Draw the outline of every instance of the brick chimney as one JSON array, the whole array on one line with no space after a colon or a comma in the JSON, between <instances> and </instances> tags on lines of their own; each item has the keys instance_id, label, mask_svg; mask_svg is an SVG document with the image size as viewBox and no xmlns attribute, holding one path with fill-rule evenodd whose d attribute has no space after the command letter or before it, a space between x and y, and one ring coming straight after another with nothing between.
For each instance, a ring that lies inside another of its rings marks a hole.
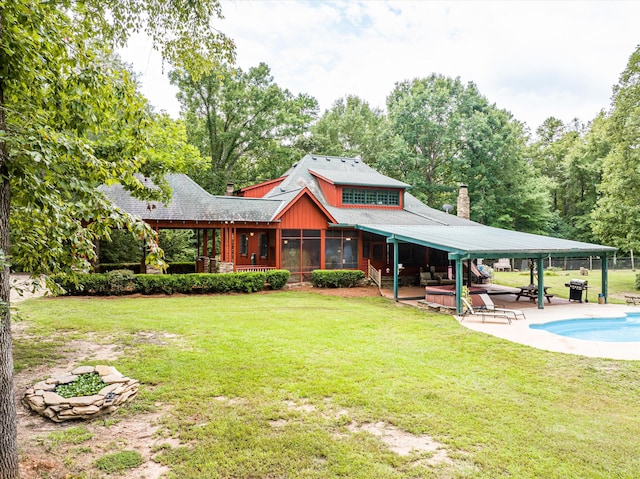
<instances>
[{"instance_id":1,"label":"brick chimney","mask_svg":"<svg viewBox=\"0 0 640 479\"><path fill-rule=\"evenodd\" d=\"M226 187L225 196L233 196L234 194L234 184L232 183L227 183Z\"/></svg>"},{"instance_id":2,"label":"brick chimney","mask_svg":"<svg viewBox=\"0 0 640 479\"><path fill-rule=\"evenodd\" d=\"M470 202L468 192L468 187L464 184L459 184L459 194L457 200L457 216L466 219L470 219Z\"/></svg>"}]
</instances>

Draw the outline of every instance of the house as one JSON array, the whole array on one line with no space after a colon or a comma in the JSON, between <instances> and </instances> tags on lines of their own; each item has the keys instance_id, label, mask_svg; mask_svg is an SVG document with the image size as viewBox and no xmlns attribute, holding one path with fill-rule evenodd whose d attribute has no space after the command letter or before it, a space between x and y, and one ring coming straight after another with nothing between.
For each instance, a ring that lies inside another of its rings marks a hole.
<instances>
[{"instance_id":1,"label":"house","mask_svg":"<svg viewBox=\"0 0 640 479\"><path fill-rule=\"evenodd\" d=\"M433 272L434 277L454 281L460 298L465 264L477 258L529 258L538 260L539 271L544 271L543 259L552 256L573 256L600 255L603 259L603 280L606 273L606 257L614 252L615 248L493 228L427 206L410 194L410 185L381 174L358 159L309 154L298 161L280 178L243 188L231 195L233 188L224 196L210 195L185 175L170 174L167 178L173 192L171 201L168 205L134 199L119 185L103 187L103 191L121 208L140 217L154 228L194 229L198 231L199 249L203 259L218 261L221 271L245 271L287 268L291 273L290 282L310 281L312 271L318 269L359 269L380 281L390 281L398 298L398 287L404 284L419 284L421 272ZM539 307L543 307L543 296L539 301Z\"/></svg>"}]
</instances>

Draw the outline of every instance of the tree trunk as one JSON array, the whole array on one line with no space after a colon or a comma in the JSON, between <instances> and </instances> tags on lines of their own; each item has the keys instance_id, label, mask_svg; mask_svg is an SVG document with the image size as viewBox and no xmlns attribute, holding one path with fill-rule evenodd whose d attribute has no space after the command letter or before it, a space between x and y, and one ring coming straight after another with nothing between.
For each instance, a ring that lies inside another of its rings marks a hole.
<instances>
[{"instance_id":1,"label":"tree trunk","mask_svg":"<svg viewBox=\"0 0 640 479\"><path fill-rule=\"evenodd\" d=\"M0 251L3 257L0 261L0 479L14 479L19 477L17 443L17 422L16 407L13 388L13 366L10 309L10 275L9 268L4 259L9 255L9 225L10 203L10 188L7 164L9 157L6 143L0 141ZM7 132L5 110L4 84L0 78L0 131ZM3 38L2 23L2 9L0 9L0 42Z\"/></svg>"},{"instance_id":2,"label":"tree trunk","mask_svg":"<svg viewBox=\"0 0 640 479\"><path fill-rule=\"evenodd\" d=\"M8 265L3 265L0 274L0 425L0 479L11 479L18 478L17 425L16 407L13 388L13 365L10 310L9 306L10 296L10 274ZM4 253L9 251L9 217L10 195L9 181L6 176L6 157L3 157L0 169L3 179L0 185L0 248ZM4 145L0 145L0 156L5 156L2 150Z\"/></svg>"}]
</instances>

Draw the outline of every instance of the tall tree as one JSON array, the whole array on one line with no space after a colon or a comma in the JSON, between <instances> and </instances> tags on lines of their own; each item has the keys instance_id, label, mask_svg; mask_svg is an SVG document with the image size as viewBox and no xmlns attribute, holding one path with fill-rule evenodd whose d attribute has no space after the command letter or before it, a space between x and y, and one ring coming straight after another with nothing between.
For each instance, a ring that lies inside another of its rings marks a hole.
<instances>
[{"instance_id":1,"label":"tall tree","mask_svg":"<svg viewBox=\"0 0 640 479\"><path fill-rule=\"evenodd\" d=\"M554 117L548 117L536 131L537 139L528 146L529 154L532 164L540 177L545 178L549 186L550 204L552 219L549 232L556 236L571 238L574 233L571 223L572 219L568 212L568 208L572 200L566 187L569 180L567 175L573 171L567 168L569 152L573 149L577 148L582 144L583 126L576 120L569 124L565 124L560 120Z\"/></svg>"},{"instance_id":2,"label":"tall tree","mask_svg":"<svg viewBox=\"0 0 640 479\"><path fill-rule=\"evenodd\" d=\"M458 79L447 78L440 75L398 84L388 99L388 104L392 135L390 153L382 162L384 171L413 185L413 193L434 207L455 201L459 182L468 185L471 202L471 219L493 226L539 233L545 231L549 220L546 182L537 180L533 169L524 159L525 134L523 125L513 119L511 114L492 105L479 92L473 82L465 85Z\"/></svg>"},{"instance_id":3,"label":"tall tree","mask_svg":"<svg viewBox=\"0 0 640 479\"><path fill-rule=\"evenodd\" d=\"M611 150L604 160L602 180L600 187L601 196L593 213L593 231L600 239L625 251L640 249L640 188L637 173L640 169L640 46L638 46L631 56L626 68L621 75L618 84L613 88L612 108L608 123L608 128Z\"/></svg>"},{"instance_id":4,"label":"tall tree","mask_svg":"<svg viewBox=\"0 0 640 479\"><path fill-rule=\"evenodd\" d=\"M468 185L471 205L471 219L488 225L540 234L546 233L550 219L547 182L538 176L533 168L525 159L525 139L524 126L513 119L510 113L487 103L481 106L476 100L476 106L470 115L466 115L463 121L463 134L460 145L461 151L458 169L450 174L458 181Z\"/></svg>"},{"instance_id":5,"label":"tall tree","mask_svg":"<svg viewBox=\"0 0 640 479\"><path fill-rule=\"evenodd\" d=\"M48 1L40 0L0 0L0 256L2 260L0 282L0 478L11 479L18 477L18 464L9 299L9 266L6 256L10 250L10 234L21 234L21 247L16 250L36 274L86 266L93 253L92 244L97 238L107 236L112 227L127 227L146 240L155 253L155 236L152 230L112 206L98 191L98 184L119 181L141 197L158 196L155 192L147 190L134 174L145 169L144 153L149 122L147 103L136 91L136 83L129 73L112 60L109 47L122 45L133 30L148 33L169 62L198 74L220 61L220 53L232 54L232 43L209 27L211 18L221 14L217 0L193 0L186 4L182 2L123 0Z\"/></svg>"},{"instance_id":6,"label":"tall tree","mask_svg":"<svg viewBox=\"0 0 640 479\"><path fill-rule=\"evenodd\" d=\"M591 214L596 205L598 190L602 176L603 161L607 156L611 148L610 138L607 131L609 119L602 112L590 125L586 134L572 143L564 158L561 171L558 178L558 217L554 233L559 236L586 242L596 242L600 240L594 236L591 225L592 221Z\"/></svg>"},{"instance_id":7,"label":"tall tree","mask_svg":"<svg viewBox=\"0 0 640 479\"><path fill-rule=\"evenodd\" d=\"M208 170L192 171L195 180L212 193L222 193L228 182L253 182L257 175L276 176L282 173L299 154L291 146L297 137L305 132L317 113L317 100L305 94L294 95L276 84L267 65L263 63L246 71L223 64L215 70L199 78L182 69L177 69L171 73L172 82L181 89L178 96L181 103L189 139L210 162Z\"/></svg>"},{"instance_id":8,"label":"tall tree","mask_svg":"<svg viewBox=\"0 0 640 479\"><path fill-rule=\"evenodd\" d=\"M461 131L461 116L460 105L463 100L465 87L459 78L454 79L434 74L426 78L398 83L387 99L387 106L392 129L404 142L406 152L397 151L394 157L395 167L405 181L413 185L416 192L429 204L441 204L456 185L448 183L449 174L460 157L459 140L462 136Z\"/></svg>"},{"instance_id":9,"label":"tall tree","mask_svg":"<svg viewBox=\"0 0 640 479\"><path fill-rule=\"evenodd\" d=\"M358 156L369 165L375 166L377 161L387 155L391 147L391 138L387 119L383 112L376 108L371 108L367 102L356 96L347 96L334 102L333 106L323 114L317 122L310 129L311 135L308 141L308 151L326 155L354 157Z\"/></svg>"}]
</instances>

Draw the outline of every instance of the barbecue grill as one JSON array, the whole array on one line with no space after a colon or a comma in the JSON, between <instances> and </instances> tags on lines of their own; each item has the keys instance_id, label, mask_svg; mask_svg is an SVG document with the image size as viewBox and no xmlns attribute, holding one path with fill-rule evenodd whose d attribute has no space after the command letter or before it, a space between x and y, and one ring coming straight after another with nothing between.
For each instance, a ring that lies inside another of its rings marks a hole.
<instances>
[{"instance_id":1,"label":"barbecue grill","mask_svg":"<svg viewBox=\"0 0 640 479\"><path fill-rule=\"evenodd\" d=\"M572 279L569 283L565 283L565 287L569 287L570 291L569 300L574 301L582 302L582 292L585 291L585 302L588 302L588 281L579 279Z\"/></svg>"}]
</instances>

